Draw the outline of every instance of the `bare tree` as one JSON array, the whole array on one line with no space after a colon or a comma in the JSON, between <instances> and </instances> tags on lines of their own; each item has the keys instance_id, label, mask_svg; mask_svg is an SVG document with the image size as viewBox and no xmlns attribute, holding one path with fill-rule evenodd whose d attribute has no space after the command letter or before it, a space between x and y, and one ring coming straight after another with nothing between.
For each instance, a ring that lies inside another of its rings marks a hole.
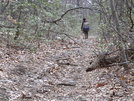
<instances>
[{"instance_id":1,"label":"bare tree","mask_svg":"<svg viewBox=\"0 0 134 101\"><path fill-rule=\"evenodd\" d=\"M125 51L125 46L123 41L122 34L120 31L119 19L118 18L117 13L115 9L115 0L110 0L111 9L112 13L113 20L115 24L116 28L114 29L117 31L118 35L118 45L121 52L120 56L121 55L122 62L124 62L124 64L123 64L126 70L128 70L128 66L127 61L128 61Z\"/></svg>"}]
</instances>

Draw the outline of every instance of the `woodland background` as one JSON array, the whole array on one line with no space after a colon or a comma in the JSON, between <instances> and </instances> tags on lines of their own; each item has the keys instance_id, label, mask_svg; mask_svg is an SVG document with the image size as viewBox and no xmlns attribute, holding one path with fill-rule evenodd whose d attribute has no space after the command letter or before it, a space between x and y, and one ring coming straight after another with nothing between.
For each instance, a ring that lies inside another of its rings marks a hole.
<instances>
[{"instance_id":1,"label":"woodland background","mask_svg":"<svg viewBox=\"0 0 134 101\"><path fill-rule=\"evenodd\" d=\"M134 92L134 78L133 80L134 72L134 4L134 0L0 0L0 100L5 101L68 101L118 101L133 101ZM81 28L82 18L86 18L90 24L89 39L84 40Z\"/></svg>"}]
</instances>

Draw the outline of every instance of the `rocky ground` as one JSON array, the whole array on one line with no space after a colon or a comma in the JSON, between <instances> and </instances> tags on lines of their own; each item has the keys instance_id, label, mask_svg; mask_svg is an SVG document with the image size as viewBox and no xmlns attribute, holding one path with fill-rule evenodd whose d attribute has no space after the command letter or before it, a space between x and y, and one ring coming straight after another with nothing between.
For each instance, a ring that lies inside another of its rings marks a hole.
<instances>
[{"instance_id":1,"label":"rocky ground","mask_svg":"<svg viewBox=\"0 0 134 101\"><path fill-rule=\"evenodd\" d=\"M117 66L95 70L87 73L86 68L90 66L90 61L94 59L94 55L93 51L97 48L98 43L96 40L96 36L90 36L89 39L83 40L81 36L79 39L74 39L77 43L72 40L55 40L54 42L42 44L40 49L35 52L31 52L28 50L18 50L11 48L10 50L1 48L0 51L0 101L134 101L134 71L133 65L129 73L125 73L122 67Z\"/></svg>"}]
</instances>

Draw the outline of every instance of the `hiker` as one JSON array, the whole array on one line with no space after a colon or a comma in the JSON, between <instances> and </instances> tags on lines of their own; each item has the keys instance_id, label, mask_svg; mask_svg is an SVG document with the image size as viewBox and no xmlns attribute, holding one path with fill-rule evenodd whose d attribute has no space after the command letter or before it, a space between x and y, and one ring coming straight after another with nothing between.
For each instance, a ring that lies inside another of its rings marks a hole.
<instances>
[{"instance_id":1,"label":"hiker","mask_svg":"<svg viewBox=\"0 0 134 101\"><path fill-rule=\"evenodd\" d=\"M88 32L90 28L89 29L89 24L86 20L86 18L83 18L83 21L81 26L81 30L82 30L84 34L84 38L87 39L88 39Z\"/></svg>"}]
</instances>

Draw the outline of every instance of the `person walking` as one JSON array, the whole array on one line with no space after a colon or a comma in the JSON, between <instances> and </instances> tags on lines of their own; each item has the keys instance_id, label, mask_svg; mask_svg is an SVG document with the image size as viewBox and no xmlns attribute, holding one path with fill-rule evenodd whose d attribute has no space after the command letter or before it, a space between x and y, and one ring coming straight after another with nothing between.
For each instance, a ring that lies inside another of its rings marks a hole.
<instances>
[{"instance_id":1,"label":"person walking","mask_svg":"<svg viewBox=\"0 0 134 101\"><path fill-rule=\"evenodd\" d=\"M84 38L87 39L88 39L88 35L89 29L90 29L89 24L86 20L86 18L83 18L83 21L81 26L81 30L82 30L84 34Z\"/></svg>"}]
</instances>

